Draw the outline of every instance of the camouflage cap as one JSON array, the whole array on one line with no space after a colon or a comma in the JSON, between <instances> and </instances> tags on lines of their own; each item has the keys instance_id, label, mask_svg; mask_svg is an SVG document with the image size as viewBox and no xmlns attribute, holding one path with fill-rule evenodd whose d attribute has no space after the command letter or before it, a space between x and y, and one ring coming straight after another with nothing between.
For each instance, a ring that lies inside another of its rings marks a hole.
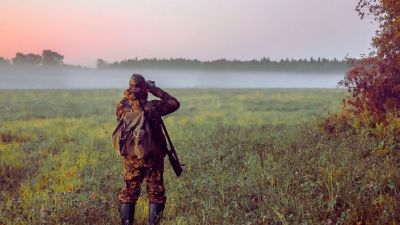
<instances>
[{"instance_id":1,"label":"camouflage cap","mask_svg":"<svg viewBox=\"0 0 400 225\"><path fill-rule=\"evenodd\" d=\"M147 100L148 95L147 92L147 85L145 79L142 75L138 74L133 74L130 79L129 82L129 91L135 99Z\"/></svg>"},{"instance_id":2,"label":"camouflage cap","mask_svg":"<svg viewBox=\"0 0 400 225\"><path fill-rule=\"evenodd\" d=\"M135 72L131 77L129 83L133 82L138 83L145 83L145 79L141 74L137 74Z\"/></svg>"}]
</instances>

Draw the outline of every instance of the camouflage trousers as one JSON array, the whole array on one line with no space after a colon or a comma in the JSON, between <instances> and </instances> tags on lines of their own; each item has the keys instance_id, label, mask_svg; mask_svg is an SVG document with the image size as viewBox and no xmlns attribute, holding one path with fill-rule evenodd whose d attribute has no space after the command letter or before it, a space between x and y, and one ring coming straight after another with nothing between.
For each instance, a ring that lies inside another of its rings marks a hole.
<instances>
[{"instance_id":1,"label":"camouflage trousers","mask_svg":"<svg viewBox=\"0 0 400 225\"><path fill-rule=\"evenodd\" d=\"M146 163L144 159L138 159L135 157L124 157L124 163L125 171L124 176L125 186L120 192L118 196L120 203L136 203L137 199L139 198L141 189L141 185L144 179L146 180L146 184L147 196L150 203L165 203L166 199L165 192L165 188L163 182L163 176L164 162L163 158L160 159L150 164Z\"/></svg>"}]
</instances>

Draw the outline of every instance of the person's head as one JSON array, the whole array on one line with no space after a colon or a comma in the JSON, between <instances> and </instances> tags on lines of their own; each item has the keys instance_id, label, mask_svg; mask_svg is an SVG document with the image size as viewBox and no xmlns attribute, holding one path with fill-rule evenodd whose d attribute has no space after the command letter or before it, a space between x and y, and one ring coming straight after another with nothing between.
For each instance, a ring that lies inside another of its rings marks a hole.
<instances>
[{"instance_id":1,"label":"person's head","mask_svg":"<svg viewBox=\"0 0 400 225\"><path fill-rule=\"evenodd\" d=\"M130 79L129 82L129 91L132 96L133 99L142 100L147 100L148 95L147 92L147 85L145 79L142 75L138 74L133 74Z\"/></svg>"}]
</instances>

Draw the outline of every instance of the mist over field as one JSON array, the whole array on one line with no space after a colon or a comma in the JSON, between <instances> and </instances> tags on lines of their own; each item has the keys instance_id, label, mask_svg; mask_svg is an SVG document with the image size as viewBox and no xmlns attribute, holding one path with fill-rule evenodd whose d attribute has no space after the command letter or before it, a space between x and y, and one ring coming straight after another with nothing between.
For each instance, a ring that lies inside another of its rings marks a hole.
<instances>
[{"instance_id":1,"label":"mist over field","mask_svg":"<svg viewBox=\"0 0 400 225\"><path fill-rule=\"evenodd\" d=\"M77 69L73 68L65 69L55 69L31 68L26 70L14 71L0 71L0 89L92 89L115 88L125 88L131 75L136 72L144 75L146 79L154 80L158 86L168 88L335 88L338 82L344 78L344 73L338 72L314 73L296 72L269 72L247 71L212 71L190 70L167 70L145 69L134 70L122 69L99 70L89 69Z\"/></svg>"}]
</instances>

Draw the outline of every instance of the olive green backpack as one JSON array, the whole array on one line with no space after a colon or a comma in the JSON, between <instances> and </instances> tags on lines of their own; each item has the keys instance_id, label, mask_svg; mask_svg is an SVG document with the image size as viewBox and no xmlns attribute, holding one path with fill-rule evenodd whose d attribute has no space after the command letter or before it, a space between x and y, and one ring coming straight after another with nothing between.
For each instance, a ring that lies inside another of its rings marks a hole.
<instances>
[{"instance_id":1,"label":"olive green backpack","mask_svg":"<svg viewBox=\"0 0 400 225\"><path fill-rule=\"evenodd\" d=\"M124 113L119 122L117 126L114 130L112 136L112 141L114 149L122 156L135 156L140 159L141 158L145 158L146 156L152 148L151 134L151 130L143 111L137 112L128 112Z\"/></svg>"}]
</instances>

